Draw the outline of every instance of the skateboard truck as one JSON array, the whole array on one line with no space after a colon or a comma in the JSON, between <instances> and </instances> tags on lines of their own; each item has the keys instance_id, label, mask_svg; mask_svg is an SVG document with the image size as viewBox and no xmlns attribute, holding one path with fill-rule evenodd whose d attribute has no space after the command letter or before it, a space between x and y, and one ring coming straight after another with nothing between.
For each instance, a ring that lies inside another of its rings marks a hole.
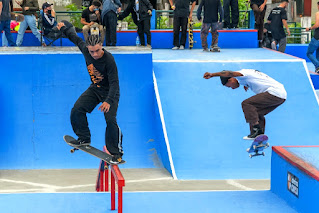
<instances>
[{"instance_id":1,"label":"skateboard truck","mask_svg":"<svg viewBox=\"0 0 319 213\"><path fill-rule=\"evenodd\" d=\"M253 157L262 155L265 156L264 150L262 153L259 153L259 149L262 148L262 150L269 147L270 146L269 143L264 144L262 143L259 145L253 145L252 147L254 150L255 154L249 154L250 159L251 158Z\"/></svg>"}]
</instances>

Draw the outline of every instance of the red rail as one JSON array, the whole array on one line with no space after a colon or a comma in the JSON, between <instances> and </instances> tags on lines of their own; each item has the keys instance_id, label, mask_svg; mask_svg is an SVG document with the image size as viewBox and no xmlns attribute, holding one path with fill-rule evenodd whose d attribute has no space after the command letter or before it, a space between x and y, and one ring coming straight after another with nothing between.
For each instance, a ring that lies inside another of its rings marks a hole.
<instances>
[{"instance_id":1,"label":"red rail","mask_svg":"<svg viewBox=\"0 0 319 213\"><path fill-rule=\"evenodd\" d=\"M97 192L101 192L108 191L109 189L108 184L109 186L109 180L108 182L109 176L109 169L111 173L111 210L115 210L115 186L117 182L118 188L118 213L122 213L123 211L123 188L125 185L125 180L118 166L116 165L109 165L103 161L101 161L98 176L97 178L96 189ZM105 146L104 145L103 150L104 152L109 153Z\"/></svg>"}]
</instances>

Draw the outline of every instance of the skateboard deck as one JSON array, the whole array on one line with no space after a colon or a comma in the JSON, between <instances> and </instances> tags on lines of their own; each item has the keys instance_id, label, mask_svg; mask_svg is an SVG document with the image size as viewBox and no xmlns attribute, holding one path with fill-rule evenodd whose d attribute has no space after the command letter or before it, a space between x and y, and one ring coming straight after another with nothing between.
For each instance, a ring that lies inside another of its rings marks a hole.
<instances>
[{"instance_id":1,"label":"skateboard deck","mask_svg":"<svg viewBox=\"0 0 319 213\"><path fill-rule=\"evenodd\" d=\"M269 147L269 143L267 142L268 140L268 136L263 134L264 135L260 135L255 138L251 145L247 150L248 153L256 153L254 154L249 154L250 159L251 158L256 156L263 155L264 157L265 153L264 152L260 153L258 153Z\"/></svg>"},{"instance_id":2,"label":"skateboard deck","mask_svg":"<svg viewBox=\"0 0 319 213\"><path fill-rule=\"evenodd\" d=\"M193 33L193 27L194 23L192 19L188 18L188 27L189 31L188 33L189 45L189 49L192 49L194 44Z\"/></svg>"},{"instance_id":3,"label":"skateboard deck","mask_svg":"<svg viewBox=\"0 0 319 213\"><path fill-rule=\"evenodd\" d=\"M15 13L11 12L11 20L16 20L14 21L20 22L24 21L24 15L23 14Z\"/></svg>"},{"instance_id":4,"label":"skateboard deck","mask_svg":"<svg viewBox=\"0 0 319 213\"><path fill-rule=\"evenodd\" d=\"M73 147L74 148L70 150L72 154L73 153L77 150L81 150L98 158L104 161L108 164L114 165L113 164L109 162L112 160L112 155L110 155L92 146L88 145L75 146L69 142L77 140L71 136L67 135L64 135L63 138L65 142L69 145ZM123 160L118 164L122 164L126 162Z\"/></svg>"}]
</instances>

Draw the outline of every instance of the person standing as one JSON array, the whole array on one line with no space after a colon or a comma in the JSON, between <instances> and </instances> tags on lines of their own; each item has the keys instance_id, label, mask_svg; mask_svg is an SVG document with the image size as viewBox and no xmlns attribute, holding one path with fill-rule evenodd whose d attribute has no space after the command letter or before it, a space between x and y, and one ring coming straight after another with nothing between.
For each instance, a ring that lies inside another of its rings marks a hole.
<instances>
[{"instance_id":1,"label":"person standing","mask_svg":"<svg viewBox=\"0 0 319 213\"><path fill-rule=\"evenodd\" d=\"M102 22L106 29L106 46L116 46L117 38L116 40L117 20L117 12L118 14L121 10L121 7L122 5L120 1L121 0L103 0L102 18Z\"/></svg>"},{"instance_id":2,"label":"person standing","mask_svg":"<svg viewBox=\"0 0 319 213\"><path fill-rule=\"evenodd\" d=\"M0 32L4 33L7 39L10 46L16 46L13 37L11 33L10 27L11 19L10 0L0 0ZM4 38L4 37L5 36L1 37Z\"/></svg>"},{"instance_id":3,"label":"person standing","mask_svg":"<svg viewBox=\"0 0 319 213\"><path fill-rule=\"evenodd\" d=\"M247 99L242 102L242 108L246 121L250 126L250 134L242 139L251 140L257 137L257 136L265 133L265 127L266 121L264 116L272 111L285 102L287 97L287 93L283 85L277 81L265 74L257 70L251 69L241 69L240 71L234 71L224 70L220 72L212 73L207 72L203 75L205 79L209 79L213 77L220 77L221 83L225 86L234 89L236 89L243 85L246 92L249 88L250 89L257 94Z\"/></svg>"},{"instance_id":4,"label":"person standing","mask_svg":"<svg viewBox=\"0 0 319 213\"><path fill-rule=\"evenodd\" d=\"M36 37L39 40L40 44L42 40L42 46L46 46L44 40L45 39L41 39L41 35L36 25L36 12L39 11L39 7L38 2L37 0L22 0L21 2L17 1L15 2L22 7L22 13L24 16L24 21L20 23L20 27L18 31L17 39L16 44L17 46L21 46L23 41L24 34L28 26L29 26L32 32Z\"/></svg>"},{"instance_id":5,"label":"person standing","mask_svg":"<svg viewBox=\"0 0 319 213\"><path fill-rule=\"evenodd\" d=\"M188 19L192 20L192 15L194 8L196 4L196 0L175 0L175 4L173 4L173 0L169 0L171 7L174 11L174 19L173 24L174 32L173 43L174 47L171 49L175 50L180 49L184 49L186 44ZM192 5L191 9L189 12L189 8L190 2ZM180 30L181 28L181 38L179 38Z\"/></svg>"},{"instance_id":6,"label":"person standing","mask_svg":"<svg viewBox=\"0 0 319 213\"><path fill-rule=\"evenodd\" d=\"M88 72L91 79L91 84L85 92L79 97L71 111L71 124L74 131L78 138L73 144L76 146L85 145L89 145L91 142L91 136L86 114L91 113L98 104L102 103L98 109L104 114L105 120L107 125L105 133L105 143L108 150L112 156L111 164L121 163L123 154L122 141L123 134L117 123L117 117L116 119L120 95L120 90L117 66L111 53L103 49L100 37L97 35L90 35L85 42L77 35L72 24L66 21L62 22L58 23L57 29L61 31L71 41L78 47L84 56Z\"/></svg>"},{"instance_id":7,"label":"person standing","mask_svg":"<svg viewBox=\"0 0 319 213\"><path fill-rule=\"evenodd\" d=\"M319 12L316 12L315 17L315 23L312 27L308 28L306 28L306 31L314 30L314 36L309 44L307 51L307 56L314 65L315 67L315 72L319 74ZM319 11L319 2L317 2L317 7ZM313 55L316 50L316 57Z\"/></svg>"},{"instance_id":8,"label":"person standing","mask_svg":"<svg viewBox=\"0 0 319 213\"><path fill-rule=\"evenodd\" d=\"M225 0L223 1L224 17L224 28L238 28L239 17L239 13L238 0ZM231 23L230 20L230 15L231 17ZM230 9L231 7L231 11Z\"/></svg>"},{"instance_id":9,"label":"person standing","mask_svg":"<svg viewBox=\"0 0 319 213\"><path fill-rule=\"evenodd\" d=\"M255 29L259 30L258 31L258 34L259 46L262 47L263 34L264 20L267 6L266 8L266 6L267 0L250 0L250 4L252 11L253 9L255 20Z\"/></svg>"},{"instance_id":10,"label":"person standing","mask_svg":"<svg viewBox=\"0 0 319 213\"><path fill-rule=\"evenodd\" d=\"M200 34L203 50L204 51L209 51L208 48L207 37L210 29L211 29L212 39L212 41L210 51L214 51L219 50L218 43L218 38L219 34L217 30L221 29L222 27L223 13L223 8L222 8L220 0L202 0L198 8L197 13L197 17L200 22L202 19L201 15L202 11L202 7L204 7L204 18L202 22L202 26ZM220 17L218 18L218 13Z\"/></svg>"},{"instance_id":11,"label":"person standing","mask_svg":"<svg viewBox=\"0 0 319 213\"><path fill-rule=\"evenodd\" d=\"M270 14L268 18L268 23L270 23L270 27L272 35L275 41L275 47L278 43L279 45L278 51L281 52L285 52L287 41L286 34L283 28L283 24L284 25L286 29L289 36L290 36L290 33L287 22L287 13L285 9L288 5L288 0L281 0L281 1L280 5L271 10Z\"/></svg>"},{"instance_id":12,"label":"person standing","mask_svg":"<svg viewBox=\"0 0 319 213\"><path fill-rule=\"evenodd\" d=\"M91 28L96 27L99 29L99 34L101 35L101 39L102 45L104 42L105 34L103 25L101 23L101 15L100 10L101 2L97 0L94 0L91 5L82 12L81 23L84 25L82 29L83 31L83 36L86 41L89 35L89 30L90 32Z\"/></svg>"},{"instance_id":13,"label":"person standing","mask_svg":"<svg viewBox=\"0 0 319 213\"><path fill-rule=\"evenodd\" d=\"M139 38L141 46L145 46L145 39L144 34L146 35L147 39L147 46L151 48L151 35L150 28L151 26L150 19L152 15L153 6L151 4L149 0L131 0L128 5L126 9L124 10L122 14L119 15L119 20L123 20L126 17L131 13L132 14L132 18L134 22L137 26L137 31Z\"/></svg>"}]
</instances>

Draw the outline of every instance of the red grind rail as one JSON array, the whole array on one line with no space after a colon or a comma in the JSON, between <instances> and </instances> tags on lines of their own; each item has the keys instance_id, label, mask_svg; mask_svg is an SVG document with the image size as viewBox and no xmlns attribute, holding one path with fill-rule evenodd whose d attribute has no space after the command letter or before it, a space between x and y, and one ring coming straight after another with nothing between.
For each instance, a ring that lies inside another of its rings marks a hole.
<instances>
[{"instance_id":1,"label":"red grind rail","mask_svg":"<svg viewBox=\"0 0 319 213\"><path fill-rule=\"evenodd\" d=\"M319 171L311 165L298 157L292 153L285 149L286 148L296 148L301 147L305 148L310 147L308 148L315 147L319 147L319 146L274 146L273 145L272 150L280 156L291 164L299 169L314 179L318 181L319 181Z\"/></svg>"},{"instance_id":2,"label":"red grind rail","mask_svg":"<svg viewBox=\"0 0 319 213\"><path fill-rule=\"evenodd\" d=\"M98 192L102 192L109 191L109 180L108 182L109 176L109 169L111 173L111 210L115 210L115 186L117 182L118 188L118 213L122 213L123 211L123 188L125 185L125 180L118 166L119 165L109 165L105 162L101 160L98 176L97 175L96 190ZM105 146L104 145L103 150L103 151L109 154L109 153Z\"/></svg>"}]
</instances>

